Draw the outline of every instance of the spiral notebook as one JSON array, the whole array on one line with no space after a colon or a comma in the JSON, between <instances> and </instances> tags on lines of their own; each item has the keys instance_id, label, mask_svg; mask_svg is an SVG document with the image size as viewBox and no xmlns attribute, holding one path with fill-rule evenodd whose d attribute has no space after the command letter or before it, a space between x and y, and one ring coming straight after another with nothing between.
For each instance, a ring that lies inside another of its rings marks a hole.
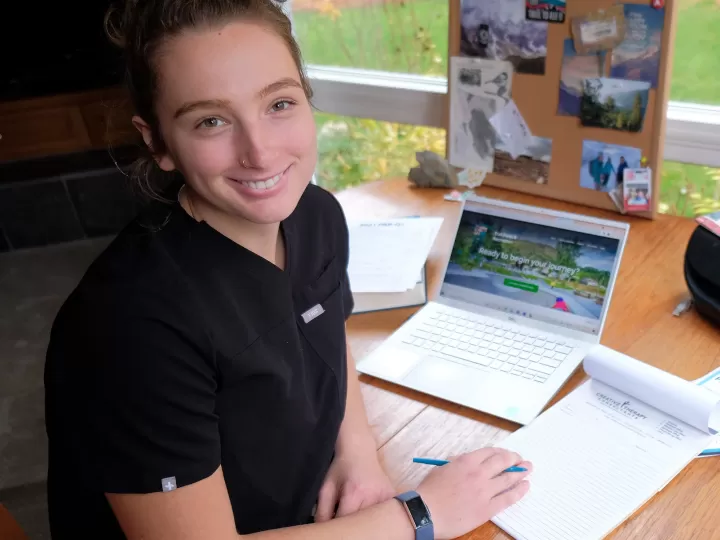
<instances>
[{"instance_id":1,"label":"spiral notebook","mask_svg":"<svg viewBox=\"0 0 720 540\"><path fill-rule=\"evenodd\" d=\"M598 346L585 358L583 366L590 379L545 412L530 424L507 437L499 446L518 452L534 464L529 493L522 500L495 517L493 521L514 538L525 540L594 540L604 538L665 486L712 441L720 424L720 396L699 386L605 347Z\"/></svg>"}]
</instances>

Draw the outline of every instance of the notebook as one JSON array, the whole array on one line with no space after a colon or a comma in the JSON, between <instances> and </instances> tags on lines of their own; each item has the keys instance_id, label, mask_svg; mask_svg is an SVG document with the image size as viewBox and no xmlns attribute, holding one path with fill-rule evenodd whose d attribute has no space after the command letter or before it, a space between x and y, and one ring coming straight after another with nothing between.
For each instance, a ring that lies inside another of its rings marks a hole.
<instances>
[{"instance_id":1,"label":"notebook","mask_svg":"<svg viewBox=\"0 0 720 540\"><path fill-rule=\"evenodd\" d=\"M718 428L720 396L701 387L598 344L584 359L583 366L590 378L527 426L508 436L499 446L518 452L533 463L534 470L530 478L530 491L522 500L495 517L493 521L514 538L526 540L592 540L604 538L668 483L711 442Z\"/></svg>"},{"instance_id":2,"label":"notebook","mask_svg":"<svg viewBox=\"0 0 720 540\"><path fill-rule=\"evenodd\" d=\"M352 314L367 313L409 307L414 307L423 305L427 303L427 290L426 271L424 266L414 287L405 291L399 292L383 292L353 293L354 307Z\"/></svg>"}]
</instances>

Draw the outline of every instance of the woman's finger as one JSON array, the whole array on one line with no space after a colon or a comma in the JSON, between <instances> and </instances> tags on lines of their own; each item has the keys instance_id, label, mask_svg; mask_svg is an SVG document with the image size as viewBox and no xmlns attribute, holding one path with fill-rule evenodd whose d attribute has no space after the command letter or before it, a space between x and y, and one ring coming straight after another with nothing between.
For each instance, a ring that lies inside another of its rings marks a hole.
<instances>
[{"instance_id":1,"label":"woman's finger","mask_svg":"<svg viewBox=\"0 0 720 540\"><path fill-rule=\"evenodd\" d=\"M516 465L522 461L521 457L516 452L502 451L493 455L483 462L483 466L489 477L493 478L502 473L505 469Z\"/></svg>"},{"instance_id":2,"label":"woman's finger","mask_svg":"<svg viewBox=\"0 0 720 540\"><path fill-rule=\"evenodd\" d=\"M354 494L341 494L338 509L336 515L337 517L341 517L355 513L362 508L363 499L360 495Z\"/></svg>"},{"instance_id":3,"label":"woman's finger","mask_svg":"<svg viewBox=\"0 0 720 540\"><path fill-rule=\"evenodd\" d=\"M521 500L527 493L530 487L528 480L522 480L511 488L496 496L490 500L490 509L491 516L494 516Z\"/></svg>"},{"instance_id":4,"label":"woman's finger","mask_svg":"<svg viewBox=\"0 0 720 540\"><path fill-rule=\"evenodd\" d=\"M513 487L529 475L532 471L532 463L524 461L517 464L518 467L526 468L526 471L520 472L503 472L490 481L490 486L494 496L498 496Z\"/></svg>"},{"instance_id":5,"label":"woman's finger","mask_svg":"<svg viewBox=\"0 0 720 540\"><path fill-rule=\"evenodd\" d=\"M317 508L315 516L315 521L319 523L331 520L333 517L335 508L337 503L338 491L337 485L333 482L326 482L321 489L319 493Z\"/></svg>"}]
</instances>

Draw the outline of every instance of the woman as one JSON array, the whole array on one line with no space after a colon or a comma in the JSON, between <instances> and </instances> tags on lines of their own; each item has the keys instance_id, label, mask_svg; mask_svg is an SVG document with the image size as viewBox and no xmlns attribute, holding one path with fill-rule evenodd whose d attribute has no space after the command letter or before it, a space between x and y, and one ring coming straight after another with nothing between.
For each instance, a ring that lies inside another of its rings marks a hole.
<instances>
[{"instance_id":1,"label":"woman","mask_svg":"<svg viewBox=\"0 0 720 540\"><path fill-rule=\"evenodd\" d=\"M165 540L236 539L240 534L259 539L415 538L417 529L379 463L346 341L344 323L353 307L347 276L348 248L347 228L340 206L331 195L309 183L316 164L316 142L309 87L287 18L268 0L131 0L107 22L125 51L128 84L137 114L132 120L152 152L142 180L147 191L163 176L176 175L182 187L169 188L117 237L92 266L61 309L53 327L46 368L46 410L50 459L48 485L53 539L80 538ZM501 473L508 467L522 462L514 452L484 448L431 472L416 491L431 513L436 538L451 538L467 532L522 497L528 488L523 473Z\"/></svg>"}]
</instances>

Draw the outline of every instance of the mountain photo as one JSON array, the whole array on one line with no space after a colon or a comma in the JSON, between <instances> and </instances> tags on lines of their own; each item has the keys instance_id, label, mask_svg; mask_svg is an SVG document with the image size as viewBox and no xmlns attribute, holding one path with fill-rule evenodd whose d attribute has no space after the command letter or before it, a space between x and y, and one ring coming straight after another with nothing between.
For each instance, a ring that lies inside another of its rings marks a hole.
<instances>
[{"instance_id":1,"label":"mountain photo","mask_svg":"<svg viewBox=\"0 0 720 540\"><path fill-rule=\"evenodd\" d=\"M661 45L665 11L664 9L655 9L649 5L631 4L624 4L626 27L626 35L622 43L612 51L611 77L615 78L649 82L652 88L656 88L658 84Z\"/></svg>"},{"instance_id":2,"label":"mountain photo","mask_svg":"<svg viewBox=\"0 0 720 540\"><path fill-rule=\"evenodd\" d=\"M585 79L580 114L582 126L600 127L624 131L637 132L641 131L648 102L650 83L609 78Z\"/></svg>"},{"instance_id":3,"label":"mountain photo","mask_svg":"<svg viewBox=\"0 0 720 540\"><path fill-rule=\"evenodd\" d=\"M605 52L584 55L576 53L574 46L573 39L567 38L564 43L558 106L558 115L580 116L581 103L583 92L583 80L590 78L597 78L603 75L604 70Z\"/></svg>"},{"instance_id":4,"label":"mountain photo","mask_svg":"<svg viewBox=\"0 0 720 540\"><path fill-rule=\"evenodd\" d=\"M520 73L544 75L547 46L548 22L527 21L525 17L525 0L461 0L461 52L462 56L478 57L493 60L505 60L512 63L515 72Z\"/></svg>"}]
</instances>

